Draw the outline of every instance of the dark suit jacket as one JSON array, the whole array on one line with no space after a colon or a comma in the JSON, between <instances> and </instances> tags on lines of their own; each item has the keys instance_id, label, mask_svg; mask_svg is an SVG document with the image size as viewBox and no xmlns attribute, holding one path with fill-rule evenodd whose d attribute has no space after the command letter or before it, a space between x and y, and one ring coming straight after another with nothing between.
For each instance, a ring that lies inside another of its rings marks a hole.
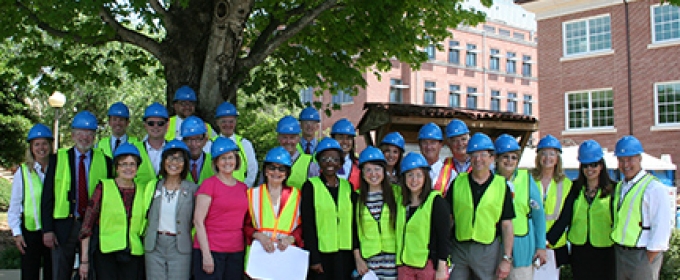
<instances>
[{"instance_id":1,"label":"dark suit jacket","mask_svg":"<svg viewBox=\"0 0 680 280\"><path fill-rule=\"evenodd\" d=\"M55 197L54 190L55 176L71 176L71 186L68 195L70 207L69 213L73 213L75 206L77 184L74 146L67 151L69 164L70 174L55 174L58 162L57 154L50 156L48 168L46 170L41 202L41 220L44 233L54 232L59 243L65 244L69 236L74 220L73 216L63 219L54 219L53 215L55 203ZM112 178L112 162L110 158L106 157L107 178ZM93 188L96 186L88 186Z\"/></svg>"}]
</instances>

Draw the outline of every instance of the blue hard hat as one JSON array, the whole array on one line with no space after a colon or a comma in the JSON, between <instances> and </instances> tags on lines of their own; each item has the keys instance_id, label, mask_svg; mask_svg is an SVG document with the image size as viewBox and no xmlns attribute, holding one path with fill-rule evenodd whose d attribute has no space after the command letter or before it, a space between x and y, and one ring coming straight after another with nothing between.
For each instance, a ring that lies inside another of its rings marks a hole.
<instances>
[{"instance_id":1,"label":"blue hard hat","mask_svg":"<svg viewBox=\"0 0 680 280\"><path fill-rule=\"evenodd\" d=\"M302 121L315 121L319 122L321 121L319 112L313 107L310 106L305 108L300 112L299 116L299 120Z\"/></svg>"},{"instance_id":2,"label":"blue hard hat","mask_svg":"<svg viewBox=\"0 0 680 280\"><path fill-rule=\"evenodd\" d=\"M386 160L381 150L377 148L372 146L369 146L366 148L360 153L359 158L359 165L362 165L367 162L381 162L386 163Z\"/></svg>"},{"instance_id":3,"label":"blue hard hat","mask_svg":"<svg viewBox=\"0 0 680 280\"><path fill-rule=\"evenodd\" d=\"M441 128L437 125L431 122L422 126L419 132L418 136L418 140L437 140L442 141L443 139L442 132Z\"/></svg>"},{"instance_id":4,"label":"blue hard hat","mask_svg":"<svg viewBox=\"0 0 680 280\"><path fill-rule=\"evenodd\" d=\"M478 132L473 135L470 139L467 148L467 154L479 151L495 151L495 146L490 137L483 133Z\"/></svg>"},{"instance_id":5,"label":"blue hard hat","mask_svg":"<svg viewBox=\"0 0 680 280\"><path fill-rule=\"evenodd\" d=\"M176 139L166 143L163 149L163 154L170 150L174 149L178 149L188 153L190 152L188 147L183 141Z\"/></svg>"},{"instance_id":6,"label":"blue hard hat","mask_svg":"<svg viewBox=\"0 0 680 280\"><path fill-rule=\"evenodd\" d=\"M236 143L229 138L224 137L220 136L213 143L211 149L211 155L213 159L214 159L228 152L234 151L238 151L239 149Z\"/></svg>"},{"instance_id":7,"label":"blue hard hat","mask_svg":"<svg viewBox=\"0 0 680 280\"><path fill-rule=\"evenodd\" d=\"M447 138L449 138L459 136L465 134L469 134L470 132L466 124L461 120L457 119L452 119L446 127L446 132Z\"/></svg>"},{"instance_id":8,"label":"blue hard hat","mask_svg":"<svg viewBox=\"0 0 680 280\"><path fill-rule=\"evenodd\" d=\"M430 169L430 166L422 154L413 152L410 152L402 159L400 169L401 174L407 172L416 168L424 168L428 170Z\"/></svg>"},{"instance_id":9,"label":"blue hard hat","mask_svg":"<svg viewBox=\"0 0 680 280\"><path fill-rule=\"evenodd\" d=\"M599 161L603 158L604 154L600 144L594 140L586 140L579 146L578 153L578 159L580 163L585 164L594 163Z\"/></svg>"},{"instance_id":10,"label":"blue hard hat","mask_svg":"<svg viewBox=\"0 0 680 280\"><path fill-rule=\"evenodd\" d=\"M623 157L632 156L640 154L644 152L644 150L641 143L638 139L631 135L627 135L618 140L615 147L615 156L619 157Z\"/></svg>"},{"instance_id":11,"label":"blue hard hat","mask_svg":"<svg viewBox=\"0 0 680 280\"><path fill-rule=\"evenodd\" d=\"M96 117L90 112L88 111L82 111L77 114L74 117L71 124L71 128L76 129L97 130L98 126Z\"/></svg>"},{"instance_id":12,"label":"blue hard hat","mask_svg":"<svg viewBox=\"0 0 680 280\"><path fill-rule=\"evenodd\" d=\"M346 118L342 118L334 123L331 129L331 135L339 134L344 135L356 136L356 133L354 125L347 119Z\"/></svg>"},{"instance_id":13,"label":"blue hard hat","mask_svg":"<svg viewBox=\"0 0 680 280\"><path fill-rule=\"evenodd\" d=\"M405 141L402 135L398 132L392 132L385 135L380 144L386 144L395 146L399 148L400 148L403 152L405 148Z\"/></svg>"},{"instance_id":14,"label":"blue hard hat","mask_svg":"<svg viewBox=\"0 0 680 280\"><path fill-rule=\"evenodd\" d=\"M539 141L537 148L539 150L545 148L552 148L556 149L560 152L562 152L562 146L559 140L553 136L549 134L548 134Z\"/></svg>"},{"instance_id":15,"label":"blue hard hat","mask_svg":"<svg viewBox=\"0 0 680 280\"><path fill-rule=\"evenodd\" d=\"M128 155L132 155L137 157L138 161L138 164L141 163L141 157L140 152L136 146L127 142L122 144L117 148L116 148L113 154L114 159L120 156Z\"/></svg>"},{"instance_id":16,"label":"blue hard hat","mask_svg":"<svg viewBox=\"0 0 680 280\"><path fill-rule=\"evenodd\" d=\"M167 119L169 119L169 115L167 109L161 104L157 102L154 102L146 108L144 113L143 120L144 120L151 117L157 117Z\"/></svg>"},{"instance_id":17,"label":"blue hard hat","mask_svg":"<svg viewBox=\"0 0 680 280\"><path fill-rule=\"evenodd\" d=\"M36 124L29 130L27 138L27 142L29 142L34 139L41 138L45 138L50 140L54 139L53 135L51 131L46 125L38 123L39 124Z\"/></svg>"},{"instance_id":18,"label":"blue hard hat","mask_svg":"<svg viewBox=\"0 0 680 280\"><path fill-rule=\"evenodd\" d=\"M319 142L315 150L316 155L320 155L324 151L333 149L338 151L342 154L343 151L341 147L338 142L334 139L332 138L326 137L319 141Z\"/></svg>"},{"instance_id":19,"label":"blue hard hat","mask_svg":"<svg viewBox=\"0 0 680 280\"><path fill-rule=\"evenodd\" d=\"M296 135L301 133L301 129L298 121L292 116L288 115L289 116L285 116L278 121L276 129L276 132L280 134L294 134Z\"/></svg>"},{"instance_id":20,"label":"blue hard hat","mask_svg":"<svg viewBox=\"0 0 680 280\"><path fill-rule=\"evenodd\" d=\"M495 141L494 145L496 154L503 154L509 152L519 151L521 149L515 138L507 134L501 134Z\"/></svg>"},{"instance_id":21,"label":"blue hard hat","mask_svg":"<svg viewBox=\"0 0 680 280\"><path fill-rule=\"evenodd\" d=\"M264 162L267 163L274 163L284 165L290 167L292 166L292 162L290 154L285 148L284 148L280 146L273 148L266 154Z\"/></svg>"},{"instance_id":22,"label":"blue hard hat","mask_svg":"<svg viewBox=\"0 0 680 280\"><path fill-rule=\"evenodd\" d=\"M238 112L236 107L231 103L227 101L226 101L222 103L217 107L216 112L215 118L225 117L228 116L234 116L234 117L238 116Z\"/></svg>"},{"instance_id":23,"label":"blue hard hat","mask_svg":"<svg viewBox=\"0 0 680 280\"><path fill-rule=\"evenodd\" d=\"M116 102L110 106L108 112L107 116L113 116L125 118L129 118L129 110L127 106L124 103L120 102Z\"/></svg>"},{"instance_id":24,"label":"blue hard hat","mask_svg":"<svg viewBox=\"0 0 680 280\"><path fill-rule=\"evenodd\" d=\"M180 129L181 133L181 137L189 137L208 133L204 122L198 117L194 116L190 116L185 119L182 123Z\"/></svg>"},{"instance_id":25,"label":"blue hard hat","mask_svg":"<svg viewBox=\"0 0 680 280\"><path fill-rule=\"evenodd\" d=\"M175 93L173 101L187 101L196 102L197 100L195 91L190 87L185 85L179 88L175 91Z\"/></svg>"}]
</instances>

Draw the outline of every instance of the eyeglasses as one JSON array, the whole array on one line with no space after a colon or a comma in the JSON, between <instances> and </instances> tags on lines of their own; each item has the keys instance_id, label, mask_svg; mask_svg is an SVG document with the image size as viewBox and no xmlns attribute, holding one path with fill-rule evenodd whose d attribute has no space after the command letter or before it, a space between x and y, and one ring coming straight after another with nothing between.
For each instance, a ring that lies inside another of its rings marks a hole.
<instances>
[{"instance_id":1,"label":"eyeglasses","mask_svg":"<svg viewBox=\"0 0 680 280\"><path fill-rule=\"evenodd\" d=\"M469 153L470 158L486 158L491 156L491 154L487 152L475 152L470 154Z\"/></svg>"},{"instance_id":2,"label":"eyeglasses","mask_svg":"<svg viewBox=\"0 0 680 280\"><path fill-rule=\"evenodd\" d=\"M184 163L184 158L180 156L170 156L166 158L167 161L173 163Z\"/></svg>"},{"instance_id":3,"label":"eyeglasses","mask_svg":"<svg viewBox=\"0 0 680 280\"><path fill-rule=\"evenodd\" d=\"M405 178L408 179L423 179L424 177L425 176L423 172L408 172L405 174Z\"/></svg>"},{"instance_id":4,"label":"eyeglasses","mask_svg":"<svg viewBox=\"0 0 680 280\"><path fill-rule=\"evenodd\" d=\"M204 138L206 137L202 136L199 138L190 138L192 139L187 138L183 138L183 142L184 141L188 144L193 142L194 143L199 143L204 140Z\"/></svg>"},{"instance_id":5,"label":"eyeglasses","mask_svg":"<svg viewBox=\"0 0 680 280\"><path fill-rule=\"evenodd\" d=\"M502 159L515 161L519 159L519 157L517 155L513 154L506 154L501 156Z\"/></svg>"},{"instance_id":6,"label":"eyeglasses","mask_svg":"<svg viewBox=\"0 0 680 280\"><path fill-rule=\"evenodd\" d=\"M118 167L123 168L131 168L135 167L135 168L137 167L137 163L134 163L129 162L125 163L118 163Z\"/></svg>"},{"instance_id":7,"label":"eyeglasses","mask_svg":"<svg viewBox=\"0 0 680 280\"><path fill-rule=\"evenodd\" d=\"M73 130L74 135L77 137L85 136L89 137L93 137L95 135L95 131L89 130L85 130L79 129L77 130Z\"/></svg>"},{"instance_id":8,"label":"eyeglasses","mask_svg":"<svg viewBox=\"0 0 680 280\"><path fill-rule=\"evenodd\" d=\"M183 107L194 106L195 106L194 102L188 101L179 101L175 103Z\"/></svg>"},{"instance_id":9,"label":"eyeglasses","mask_svg":"<svg viewBox=\"0 0 680 280\"><path fill-rule=\"evenodd\" d=\"M325 163L336 163L340 162L340 158L334 157L321 157L319 160L320 162Z\"/></svg>"},{"instance_id":10,"label":"eyeglasses","mask_svg":"<svg viewBox=\"0 0 680 280\"><path fill-rule=\"evenodd\" d=\"M146 121L145 123L149 126L151 127L156 126L162 127L163 126L166 124L166 121Z\"/></svg>"},{"instance_id":11,"label":"eyeglasses","mask_svg":"<svg viewBox=\"0 0 680 280\"><path fill-rule=\"evenodd\" d=\"M272 171L286 172L287 170L288 169L284 166L267 165L267 170Z\"/></svg>"},{"instance_id":12,"label":"eyeglasses","mask_svg":"<svg viewBox=\"0 0 680 280\"><path fill-rule=\"evenodd\" d=\"M599 162L592 162L594 163L582 164L581 165L584 169L591 168L595 168L599 166Z\"/></svg>"},{"instance_id":13,"label":"eyeglasses","mask_svg":"<svg viewBox=\"0 0 680 280\"><path fill-rule=\"evenodd\" d=\"M378 166L371 168L367 167L363 168L362 171L364 173L382 173L383 171L383 167L379 166Z\"/></svg>"},{"instance_id":14,"label":"eyeglasses","mask_svg":"<svg viewBox=\"0 0 680 280\"><path fill-rule=\"evenodd\" d=\"M553 150L543 150L539 152L541 153L540 154L544 156L557 156L557 152Z\"/></svg>"}]
</instances>

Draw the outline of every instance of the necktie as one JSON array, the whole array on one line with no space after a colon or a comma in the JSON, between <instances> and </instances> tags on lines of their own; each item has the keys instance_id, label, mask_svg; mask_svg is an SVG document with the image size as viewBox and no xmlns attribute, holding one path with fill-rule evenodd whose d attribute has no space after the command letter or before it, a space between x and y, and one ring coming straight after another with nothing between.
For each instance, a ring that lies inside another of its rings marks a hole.
<instances>
[{"instance_id":1,"label":"necktie","mask_svg":"<svg viewBox=\"0 0 680 280\"><path fill-rule=\"evenodd\" d=\"M116 150L119 146L121 143L121 142L120 138L117 138L115 142L115 145L113 150L112 151L112 152Z\"/></svg>"},{"instance_id":2,"label":"necktie","mask_svg":"<svg viewBox=\"0 0 680 280\"><path fill-rule=\"evenodd\" d=\"M197 164L194 162L191 167L191 173L195 183L198 183L199 180L198 179Z\"/></svg>"},{"instance_id":3,"label":"necktie","mask_svg":"<svg viewBox=\"0 0 680 280\"><path fill-rule=\"evenodd\" d=\"M78 191L77 189L78 203L78 208L77 210L80 217L84 217L88 202L87 178L86 173L85 163L86 155L82 153L79 158L78 171L78 179L77 183Z\"/></svg>"},{"instance_id":4,"label":"necktie","mask_svg":"<svg viewBox=\"0 0 680 280\"><path fill-rule=\"evenodd\" d=\"M307 154L311 154L311 143L309 140L306 145L305 152Z\"/></svg>"}]
</instances>

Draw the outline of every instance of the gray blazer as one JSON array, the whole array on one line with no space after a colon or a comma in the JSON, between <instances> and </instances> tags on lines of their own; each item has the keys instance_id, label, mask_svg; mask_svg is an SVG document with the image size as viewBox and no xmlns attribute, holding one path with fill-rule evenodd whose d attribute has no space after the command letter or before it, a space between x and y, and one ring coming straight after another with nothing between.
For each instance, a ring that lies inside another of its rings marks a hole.
<instances>
[{"instance_id":1,"label":"gray blazer","mask_svg":"<svg viewBox=\"0 0 680 280\"><path fill-rule=\"evenodd\" d=\"M176 212L177 226L177 248L180 253L191 254L193 242L191 232L193 225L193 218L195 202L195 193L199 186L186 180L182 180L178 195L178 199ZM144 247L146 252L152 252L155 248L160 216L160 211L161 199L163 199L163 195L157 195L161 190L164 183L165 179L160 179L156 185L156 191L153 192L153 197L147 214L148 220L148 224L144 241Z\"/></svg>"}]
</instances>

